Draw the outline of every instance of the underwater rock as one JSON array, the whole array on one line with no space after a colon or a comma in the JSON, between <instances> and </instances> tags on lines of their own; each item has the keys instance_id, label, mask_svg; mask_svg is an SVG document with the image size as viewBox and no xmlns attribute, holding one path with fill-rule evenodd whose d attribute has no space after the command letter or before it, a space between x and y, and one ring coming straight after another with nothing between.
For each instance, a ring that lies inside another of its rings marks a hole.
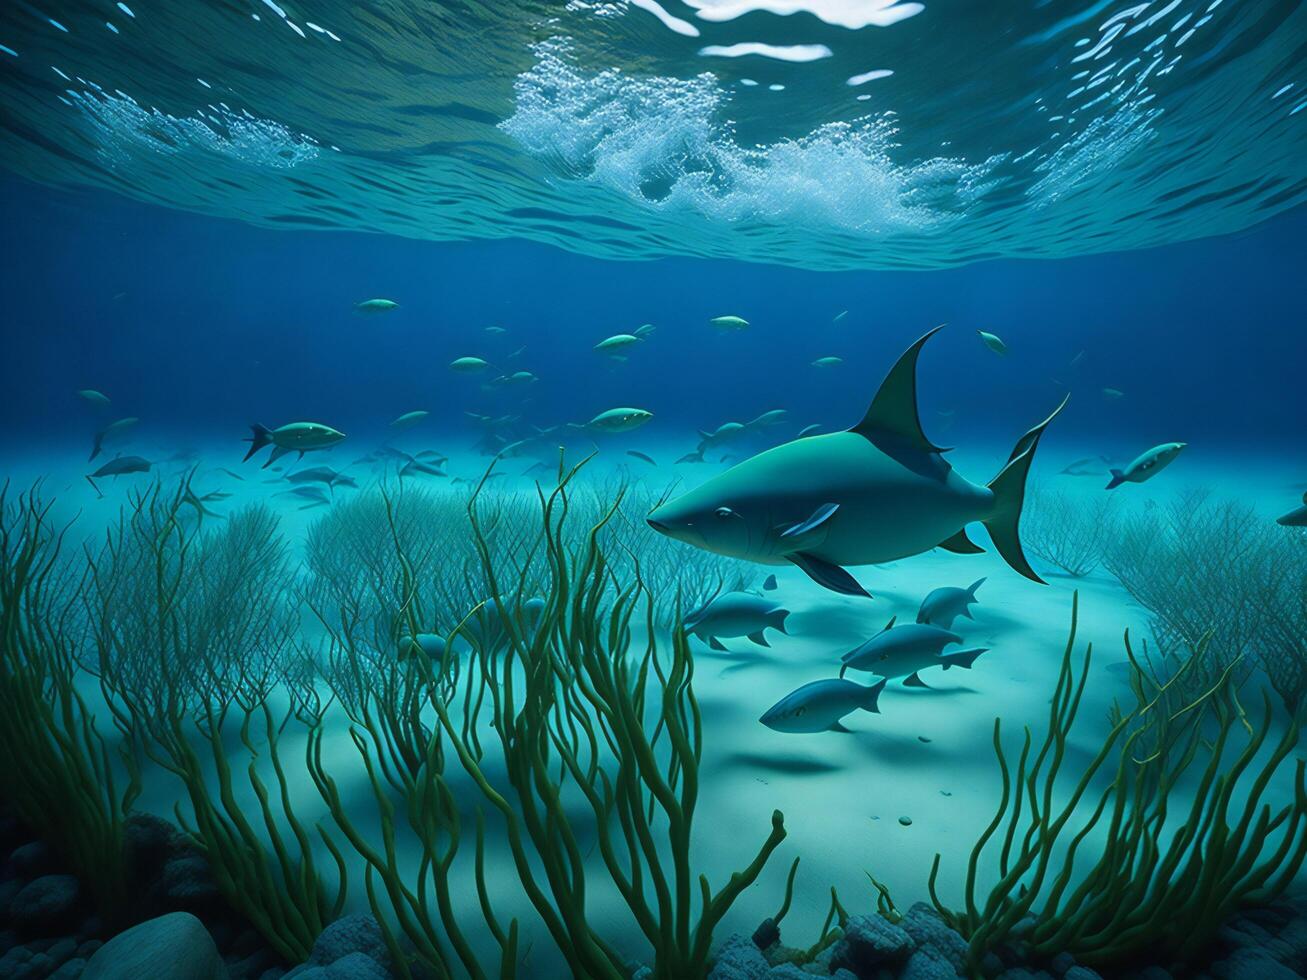
<instances>
[{"instance_id":1,"label":"underwater rock","mask_svg":"<svg viewBox=\"0 0 1307 980\"><path fill-rule=\"evenodd\" d=\"M771 968L762 954L749 938L735 933L726 939L717 952L713 967L709 974L709 980L760 980L768 975Z\"/></svg>"},{"instance_id":2,"label":"underwater rock","mask_svg":"<svg viewBox=\"0 0 1307 980\"><path fill-rule=\"evenodd\" d=\"M391 957L379 924L373 916L365 914L354 914L341 917L327 926L317 938L307 961L308 965L323 966L332 964L355 953L361 953L373 960L387 972L391 966Z\"/></svg>"},{"instance_id":3,"label":"underwater rock","mask_svg":"<svg viewBox=\"0 0 1307 980\"><path fill-rule=\"evenodd\" d=\"M81 958L75 958L65 962L49 976L49 980L77 980L83 975L87 961Z\"/></svg>"},{"instance_id":4,"label":"underwater rock","mask_svg":"<svg viewBox=\"0 0 1307 980\"><path fill-rule=\"evenodd\" d=\"M965 972L964 964L968 949L967 941L957 932L948 926L933 906L923 902L917 902L912 905L899 924L918 946L928 948L936 952L961 974Z\"/></svg>"},{"instance_id":5,"label":"underwater rock","mask_svg":"<svg viewBox=\"0 0 1307 980\"><path fill-rule=\"evenodd\" d=\"M964 975L944 954L933 947L927 946L913 952L898 975L898 980L954 980L958 977Z\"/></svg>"},{"instance_id":6,"label":"underwater rock","mask_svg":"<svg viewBox=\"0 0 1307 980\"><path fill-rule=\"evenodd\" d=\"M200 920L188 912L175 912L146 921L116 936L99 949L90 960L82 976L86 980L137 980L147 976L155 980L226 980L228 972L210 935Z\"/></svg>"},{"instance_id":7,"label":"underwater rock","mask_svg":"<svg viewBox=\"0 0 1307 980\"><path fill-rule=\"evenodd\" d=\"M208 862L202 857L196 854L179 857L169 861L164 865L161 876L162 895L169 905L188 910L205 908L222 900Z\"/></svg>"},{"instance_id":8,"label":"underwater rock","mask_svg":"<svg viewBox=\"0 0 1307 980\"><path fill-rule=\"evenodd\" d=\"M47 875L36 879L22 889L11 903L11 916L16 925L28 932L40 930L46 934L75 922L78 917L80 888L76 878L70 875Z\"/></svg>"},{"instance_id":9,"label":"underwater rock","mask_svg":"<svg viewBox=\"0 0 1307 980\"><path fill-rule=\"evenodd\" d=\"M915 948L912 938L904 929L878 914L851 916L844 926L844 937L836 944L831 960L832 969L848 968L859 976L874 976L879 969L889 966L899 966L907 960Z\"/></svg>"},{"instance_id":10,"label":"underwater rock","mask_svg":"<svg viewBox=\"0 0 1307 980\"><path fill-rule=\"evenodd\" d=\"M1068 969L1063 976L1063 980L1102 980L1101 974L1087 967L1076 965Z\"/></svg>"},{"instance_id":11,"label":"underwater rock","mask_svg":"<svg viewBox=\"0 0 1307 980\"><path fill-rule=\"evenodd\" d=\"M1302 975L1279 962L1269 951L1253 946L1237 949L1225 959L1211 965L1210 970L1212 975L1220 980L1298 980Z\"/></svg>"},{"instance_id":12,"label":"underwater rock","mask_svg":"<svg viewBox=\"0 0 1307 980\"><path fill-rule=\"evenodd\" d=\"M57 864L54 854L44 842L34 841L16 847L10 855L9 863L15 874L26 879L30 879L57 871Z\"/></svg>"}]
</instances>

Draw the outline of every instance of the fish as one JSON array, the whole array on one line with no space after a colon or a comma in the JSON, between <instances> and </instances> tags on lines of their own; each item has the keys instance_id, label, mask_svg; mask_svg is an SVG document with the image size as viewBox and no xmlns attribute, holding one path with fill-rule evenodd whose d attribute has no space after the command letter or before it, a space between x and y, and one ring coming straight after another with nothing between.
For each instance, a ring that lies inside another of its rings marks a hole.
<instances>
[{"instance_id":1,"label":"fish","mask_svg":"<svg viewBox=\"0 0 1307 980\"><path fill-rule=\"evenodd\" d=\"M103 450L105 444L121 440L125 436L126 432L136 425L140 420L135 417L124 417L113 422L103 429L95 434L92 451L87 462L94 460Z\"/></svg>"},{"instance_id":2,"label":"fish","mask_svg":"<svg viewBox=\"0 0 1307 980\"><path fill-rule=\"evenodd\" d=\"M458 358L449 364L450 369L458 373L476 373L484 370L490 366L488 362L481 358L473 356L467 356Z\"/></svg>"},{"instance_id":3,"label":"fish","mask_svg":"<svg viewBox=\"0 0 1307 980\"><path fill-rule=\"evenodd\" d=\"M360 302L355 305L356 312L366 315L372 315L390 312L400 307L397 302L383 298L374 298Z\"/></svg>"},{"instance_id":4,"label":"fish","mask_svg":"<svg viewBox=\"0 0 1307 980\"><path fill-rule=\"evenodd\" d=\"M502 375L497 377L493 380L492 384L499 386L529 384L537 381L538 377L531 372L523 370L514 373L510 375Z\"/></svg>"},{"instance_id":5,"label":"fish","mask_svg":"<svg viewBox=\"0 0 1307 980\"><path fill-rule=\"evenodd\" d=\"M431 464L416 458L410 458L398 472L398 476L402 478L407 476L424 475L443 477L447 475L437 464Z\"/></svg>"},{"instance_id":6,"label":"fish","mask_svg":"<svg viewBox=\"0 0 1307 980\"><path fill-rule=\"evenodd\" d=\"M1018 439L1005 465L987 486L974 485L955 472L921 429L916 397L916 365L923 344L939 330L938 326L911 345L890 370L862 420L848 431L797 439L761 453L656 508L646 519L654 530L705 550L763 564L794 564L821 586L842 595L870 596L843 566L885 563L940 547L963 555L982 551L966 535L966 524L983 522L1000 555L1018 573L1043 585L1024 555L1018 533L1026 480L1041 436L1067 403L1066 397L1053 413Z\"/></svg>"},{"instance_id":7,"label":"fish","mask_svg":"<svg viewBox=\"0 0 1307 980\"><path fill-rule=\"evenodd\" d=\"M264 446L272 445L273 449L262 468L266 468L279 458L291 452L298 452L300 460L306 452L324 449L334 445L346 438L345 434L323 424L314 422L292 422L272 430L257 423L251 424L252 436L246 440L252 444L242 461L247 461Z\"/></svg>"},{"instance_id":8,"label":"fish","mask_svg":"<svg viewBox=\"0 0 1307 980\"><path fill-rule=\"evenodd\" d=\"M443 637L435 633L421 632L414 635L402 634L399 639L397 659L401 662L405 661L411 656L420 656L432 661L439 661L443 659L446 651L446 643Z\"/></svg>"},{"instance_id":9,"label":"fish","mask_svg":"<svg viewBox=\"0 0 1307 980\"><path fill-rule=\"evenodd\" d=\"M805 427L797 434L796 439L802 439L813 435L820 431L823 426L820 424L812 424Z\"/></svg>"},{"instance_id":10,"label":"fish","mask_svg":"<svg viewBox=\"0 0 1307 980\"><path fill-rule=\"evenodd\" d=\"M837 356L825 356L816 359L810 363L812 367L831 367L843 364L843 359Z\"/></svg>"},{"instance_id":11,"label":"fish","mask_svg":"<svg viewBox=\"0 0 1307 980\"><path fill-rule=\"evenodd\" d=\"M694 451L683 455L675 461L674 465L689 463L703 463L705 460L702 451Z\"/></svg>"},{"instance_id":12,"label":"fish","mask_svg":"<svg viewBox=\"0 0 1307 980\"><path fill-rule=\"evenodd\" d=\"M601 341L593 347L596 352L607 353L628 347L641 341L641 337L631 334L616 334Z\"/></svg>"},{"instance_id":13,"label":"fish","mask_svg":"<svg viewBox=\"0 0 1307 980\"><path fill-rule=\"evenodd\" d=\"M404 429L412 427L422 421L429 416L429 412L424 410L415 410L403 414L395 419L389 424L391 428L398 429Z\"/></svg>"},{"instance_id":14,"label":"fish","mask_svg":"<svg viewBox=\"0 0 1307 980\"><path fill-rule=\"evenodd\" d=\"M988 348L995 353L1001 355L1005 355L1009 352L1007 346L1001 338L994 334L983 330L977 330L977 333Z\"/></svg>"},{"instance_id":15,"label":"fish","mask_svg":"<svg viewBox=\"0 0 1307 980\"><path fill-rule=\"evenodd\" d=\"M1084 476L1101 476L1107 472L1107 457L1099 456L1076 459L1060 471L1061 475Z\"/></svg>"},{"instance_id":16,"label":"fish","mask_svg":"<svg viewBox=\"0 0 1307 980\"><path fill-rule=\"evenodd\" d=\"M764 412L748 422L743 424L745 429L759 429L782 424L788 419L788 411L783 409L772 409Z\"/></svg>"},{"instance_id":17,"label":"fish","mask_svg":"<svg viewBox=\"0 0 1307 980\"><path fill-rule=\"evenodd\" d=\"M500 326L492 325L484 328L485 332L494 335L503 335L508 332L506 329Z\"/></svg>"},{"instance_id":18,"label":"fish","mask_svg":"<svg viewBox=\"0 0 1307 980\"><path fill-rule=\"evenodd\" d=\"M1119 399L1124 396L1124 392L1114 388L1108 387L1103 387L1101 391L1103 398L1110 401Z\"/></svg>"},{"instance_id":19,"label":"fish","mask_svg":"<svg viewBox=\"0 0 1307 980\"><path fill-rule=\"evenodd\" d=\"M726 650L718 639L746 636L756 644L766 647L770 646L763 632L769 627L786 634L785 623L790 611L776 601L746 592L727 592L717 597L684 618L683 625L685 631L707 641L713 650Z\"/></svg>"},{"instance_id":20,"label":"fish","mask_svg":"<svg viewBox=\"0 0 1307 980\"><path fill-rule=\"evenodd\" d=\"M627 450L626 454L643 461L651 465L657 465L654 459L644 453L634 450Z\"/></svg>"},{"instance_id":21,"label":"fish","mask_svg":"<svg viewBox=\"0 0 1307 980\"><path fill-rule=\"evenodd\" d=\"M917 624L928 624L950 629L958 616L974 619L969 610L970 605L977 603L976 590L987 580L984 576L965 589L954 587L943 587L932 590L921 603L916 620Z\"/></svg>"},{"instance_id":22,"label":"fish","mask_svg":"<svg viewBox=\"0 0 1307 980\"><path fill-rule=\"evenodd\" d=\"M118 456L104 464L94 472L85 477L100 498L103 495L93 480L106 477L115 477L135 473L148 472L153 464L149 461L139 456Z\"/></svg>"},{"instance_id":23,"label":"fish","mask_svg":"<svg viewBox=\"0 0 1307 980\"><path fill-rule=\"evenodd\" d=\"M327 466L320 466L301 470L285 475L282 479L294 484L321 483L333 489L336 484L349 487L358 487L354 479Z\"/></svg>"},{"instance_id":24,"label":"fish","mask_svg":"<svg viewBox=\"0 0 1307 980\"><path fill-rule=\"evenodd\" d=\"M111 404L110 399L102 393L94 389L84 389L77 392L78 396L88 402L101 407L105 407Z\"/></svg>"},{"instance_id":25,"label":"fish","mask_svg":"<svg viewBox=\"0 0 1307 980\"><path fill-rule=\"evenodd\" d=\"M206 504L210 502L220 501L229 498L232 494L220 491L212 491L201 496L197 494L187 485L182 498L183 503L193 508L199 523L203 523L204 518L208 517L223 518L223 515L209 509Z\"/></svg>"},{"instance_id":26,"label":"fish","mask_svg":"<svg viewBox=\"0 0 1307 980\"><path fill-rule=\"evenodd\" d=\"M1166 443L1154 447L1139 455L1122 469L1112 468L1109 471L1111 478L1105 489L1113 489L1125 482L1142 483L1151 478L1171 463L1186 446L1186 443Z\"/></svg>"},{"instance_id":27,"label":"fish","mask_svg":"<svg viewBox=\"0 0 1307 980\"><path fill-rule=\"evenodd\" d=\"M787 695L766 711L759 719L762 724L773 730L784 733L803 734L833 731L846 733L850 731L841 720L857 709L879 714L878 699L888 680L883 678L867 687L845 679L825 679L807 683Z\"/></svg>"},{"instance_id":28,"label":"fish","mask_svg":"<svg viewBox=\"0 0 1307 980\"><path fill-rule=\"evenodd\" d=\"M328 497L320 487L309 485L301 485L288 490L279 491L274 495L292 495L303 499L325 503L329 502Z\"/></svg>"},{"instance_id":29,"label":"fish","mask_svg":"<svg viewBox=\"0 0 1307 980\"><path fill-rule=\"evenodd\" d=\"M216 470L240 481L244 482L244 477L232 470L224 467L220 467Z\"/></svg>"},{"instance_id":30,"label":"fish","mask_svg":"<svg viewBox=\"0 0 1307 980\"><path fill-rule=\"evenodd\" d=\"M849 311L848 310L844 310L834 316L832 320L833 323L837 323L844 319L847 315Z\"/></svg>"},{"instance_id":31,"label":"fish","mask_svg":"<svg viewBox=\"0 0 1307 980\"><path fill-rule=\"evenodd\" d=\"M609 432L623 432L632 430L645 424L653 418L652 412L637 408L621 407L604 411L593 417L590 421L579 427Z\"/></svg>"},{"instance_id":32,"label":"fish","mask_svg":"<svg viewBox=\"0 0 1307 980\"><path fill-rule=\"evenodd\" d=\"M840 677L849 669L864 671L890 679L904 677L904 686L915 687L925 686L919 676L919 671L937 666L947 669L954 666L970 669L976 658L987 650L980 648L944 653L942 648L964 641L960 635L949 630L926 624L907 624L896 627L892 618L884 629L843 656Z\"/></svg>"},{"instance_id":33,"label":"fish","mask_svg":"<svg viewBox=\"0 0 1307 980\"><path fill-rule=\"evenodd\" d=\"M642 340L646 338L655 332L656 328L653 324L645 323L638 327L633 332L634 335Z\"/></svg>"},{"instance_id":34,"label":"fish","mask_svg":"<svg viewBox=\"0 0 1307 980\"><path fill-rule=\"evenodd\" d=\"M709 322L714 326L722 330L738 330L743 329L749 326L748 321L738 316L732 315L723 315L712 318Z\"/></svg>"},{"instance_id":35,"label":"fish","mask_svg":"<svg viewBox=\"0 0 1307 980\"><path fill-rule=\"evenodd\" d=\"M1307 527L1307 493L1303 493L1303 505L1277 518L1277 523L1283 526L1296 527Z\"/></svg>"}]
</instances>

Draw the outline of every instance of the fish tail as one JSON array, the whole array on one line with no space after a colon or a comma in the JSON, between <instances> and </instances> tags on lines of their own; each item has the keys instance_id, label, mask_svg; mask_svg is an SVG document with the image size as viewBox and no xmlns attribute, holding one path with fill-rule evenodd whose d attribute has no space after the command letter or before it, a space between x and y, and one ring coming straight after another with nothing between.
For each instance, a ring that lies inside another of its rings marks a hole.
<instances>
[{"instance_id":1,"label":"fish tail","mask_svg":"<svg viewBox=\"0 0 1307 980\"><path fill-rule=\"evenodd\" d=\"M245 440L251 443L251 447L243 459L243 461L247 461L258 451L262 448L271 443L271 431L267 427L257 423L250 425L252 431L252 435L249 439Z\"/></svg>"},{"instance_id":2,"label":"fish tail","mask_svg":"<svg viewBox=\"0 0 1307 980\"><path fill-rule=\"evenodd\" d=\"M887 678L881 677L878 682L865 688L864 700L862 706L864 710L874 713L880 713L878 702L879 696L886 686L887 682Z\"/></svg>"},{"instance_id":3,"label":"fish tail","mask_svg":"<svg viewBox=\"0 0 1307 980\"><path fill-rule=\"evenodd\" d=\"M945 662L942 667L946 670L953 666L968 669L972 667L976 659L982 654L986 652L988 648L974 648L943 655L941 659Z\"/></svg>"},{"instance_id":4,"label":"fish tail","mask_svg":"<svg viewBox=\"0 0 1307 980\"><path fill-rule=\"evenodd\" d=\"M1008 462L988 485L993 495L993 509L989 517L983 521L1000 555L1014 570L1035 582L1046 584L1031 567L1024 554L1019 535L1019 524L1024 501L1026 482L1037 446L1047 426L1060 412L1066 403L1065 399L1050 416L1027 432L1017 441Z\"/></svg>"},{"instance_id":5,"label":"fish tail","mask_svg":"<svg viewBox=\"0 0 1307 980\"><path fill-rule=\"evenodd\" d=\"M1109 470L1111 478L1105 489L1113 489L1125 482L1123 472L1119 469L1113 468Z\"/></svg>"}]
</instances>

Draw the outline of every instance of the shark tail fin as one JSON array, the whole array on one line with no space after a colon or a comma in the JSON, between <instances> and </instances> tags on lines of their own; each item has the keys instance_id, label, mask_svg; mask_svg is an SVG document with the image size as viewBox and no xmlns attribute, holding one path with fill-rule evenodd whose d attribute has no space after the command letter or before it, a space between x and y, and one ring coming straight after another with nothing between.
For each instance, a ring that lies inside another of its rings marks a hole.
<instances>
[{"instance_id":1,"label":"shark tail fin","mask_svg":"<svg viewBox=\"0 0 1307 980\"><path fill-rule=\"evenodd\" d=\"M1109 471L1111 478L1105 489L1113 489L1125 482L1123 471L1112 467Z\"/></svg>"},{"instance_id":2,"label":"shark tail fin","mask_svg":"<svg viewBox=\"0 0 1307 980\"><path fill-rule=\"evenodd\" d=\"M1037 583L1046 584L1031 567L1024 554L1019 535L1019 524L1024 501L1026 481L1039 442L1046 428L1067 403L1065 399L1049 417L1026 433L1019 439L1008 462L987 486L994 494L994 509L984 523L1001 557L1017 572Z\"/></svg>"},{"instance_id":3,"label":"shark tail fin","mask_svg":"<svg viewBox=\"0 0 1307 980\"><path fill-rule=\"evenodd\" d=\"M252 435L247 441L251 443L251 447L243 459L243 461L247 461L258 451L271 442L271 431L267 427L257 423L251 424Z\"/></svg>"},{"instance_id":4,"label":"shark tail fin","mask_svg":"<svg viewBox=\"0 0 1307 980\"><path fill-rule=\"evenodd\" d=\"M887 678L881 677L876 683L864 689L864 699L861 707L868 712L879 713L878 700L879 696L886 686L887 682Z\"/></svg>"}]
</instances>

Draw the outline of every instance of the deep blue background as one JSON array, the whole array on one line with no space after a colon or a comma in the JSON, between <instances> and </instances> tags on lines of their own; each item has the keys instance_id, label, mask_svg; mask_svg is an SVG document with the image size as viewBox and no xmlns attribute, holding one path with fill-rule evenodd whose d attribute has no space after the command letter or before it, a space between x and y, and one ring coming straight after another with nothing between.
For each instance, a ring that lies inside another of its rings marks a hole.
<instances>
[{"instance_id":1,"label":"deep blue background","mask_svg":"<svg viewBox=\"0 0 1307 980\"><path fill-rule=\"evenodd\" d=\"M1130 448L1175 439L1307 456L1307 347L1303 285L1307 216L1302 210L1240 235L1156 249L1052 261L1003 261L927 273L821 273L720 261L605 262L518 241L437 243L355 234L270 230L142 205L98 192L58 191L1 179L3 354L0 364L0 439L12 446L85 445L91 410L73 394L81 387L97 387L115 399L112 415L138 415L143 427L184 439L243 438L249 421L322 420L353 435L377 428L404 411L427 408L446 432L466 430L462 410L511 411L518 394L482 392L479 379L455 375L446 366L455 357L475 353L503 365L506 351L527 344L518 366L540 375L525 410L542 424L583 419L618 404L648 408L658 417L646 434L691 438L691 431L777 407L789 408L796 422L846 426L858 418L891 359L927 327L950 321L923 358L922 415L927 431L946 443L990 436L1006 441L1048 411L1061 395L1052 378L1070 381L1074 396L1058 438ZM645 322L657 324L657 334L616 371L590 349L595 342ZM393 297L403 308L371 319L353 314L354 303L371 296ZM722 313L739 313L754 324L742 334L719 335L705 321ZM1001 334L1012 351L1002 359L981 346L975 327ZM834 353L847 363L828 372L808 366L811 359ZM944 435L938 410L956 410L958 423ZM1119 402L1103 400L1103 385L1126 392ZM489 323L510 328L506 339L483 333ZM1087 351L1077 374L1066 366L1079 350Z\"/></svg>"}]
</instances>

